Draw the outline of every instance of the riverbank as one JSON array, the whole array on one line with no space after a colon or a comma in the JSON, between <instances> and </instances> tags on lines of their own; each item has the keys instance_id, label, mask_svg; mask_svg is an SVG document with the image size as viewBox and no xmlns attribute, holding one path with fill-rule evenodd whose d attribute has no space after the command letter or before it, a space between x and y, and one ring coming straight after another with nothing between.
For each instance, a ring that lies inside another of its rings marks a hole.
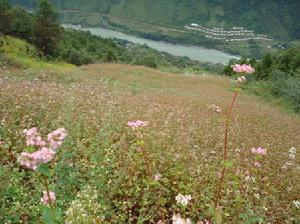
<instances>
[{"instance_id":1,"label":"riverbank","mask_svg":"<svg viewBox=\"0 0 300 224\"><path fill-rule=\"evenodd\" d=\"M80 24L87 27L103 27L107 29L115 30L124 33L138 37L158 41L162 41L170 43L190 46L190 45L222 51L232 55L240 55L251 58L258 58L267 53L273 53L278 51L278 46L280 46L280 42L275 40L271 41L255 41L251 40L243 42L226 42L218 40L213 40L186 30L182 27L166 24L151 24L115 17L97 13L81 12L63 12L61 15L62 22L65 23Z\"/></svg>"},{"instance_id":2,"label":"riverbank","mask_svg":"<svg viewBox=\"0 0 300 224\"><path fill-rule=\"evenodd\" d=\"M115 38L129 41L136 44L141 44L141 45L145 44L151 48L162 52L166 52L173 55L183 57L187 57L191 59L191 60L195 60L203 62L208 62L217 64L219 63L225 65L229 62L230 59L238 59L238 56L231 55L221 51L194 46L186 46L178 44L174 44L162 41L148 40L150 39L142 38L138 37L113 30L108 29L99 27L85 27L68 24L63 24L63 27L75 29L80 30L90 31L94 35L101 36L107 38Z\"/></svg>"}]
</instances>

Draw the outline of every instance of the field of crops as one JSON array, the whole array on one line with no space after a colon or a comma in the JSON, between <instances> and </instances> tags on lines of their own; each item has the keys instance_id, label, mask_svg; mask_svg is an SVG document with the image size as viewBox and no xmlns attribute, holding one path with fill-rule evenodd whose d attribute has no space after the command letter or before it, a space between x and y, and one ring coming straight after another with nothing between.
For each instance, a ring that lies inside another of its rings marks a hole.
<instances>
[{"instance_id":1,"label":"field of crops","mask_svg":"<svg viewBox=\"0 0 300 224\"><path fill-rule=\"evenodd\" d=\"M42 137L46 137L48 133L59 128L65 128L67 135L51 162L47 174L49 181L49 189L56 193L55 209L58 215L58 223L171 223L173 214L180 214L182 218L189 219L194 223L300 223L300 157L298 152L300 144L300 116L283 113L279 108L260 102L257 98L239 93L229 128L228 159L224 165L222 161L225 116L232 97L234 84L232 80L217 76L185 76L166 73L144 67L114 64L101 64L59 70L52 68L47 70L35 69L0 69L0 223L43 223L43 212L45 220L45 207L41 202L44 186L40 180L42 173L23 168L18 161L19 154L28 149L23 130L37 127ZM220 179L220 172L225 165L228 170L222 190L219 206L215 208L213 203ZM129 123L137 120L146 121L142 127L132 128ZM260 147L266 149L266 154L256 155L251 149ZM178 195L182 195L186 199L185 203L179 200Z\"/></svg>"}]
</instances>

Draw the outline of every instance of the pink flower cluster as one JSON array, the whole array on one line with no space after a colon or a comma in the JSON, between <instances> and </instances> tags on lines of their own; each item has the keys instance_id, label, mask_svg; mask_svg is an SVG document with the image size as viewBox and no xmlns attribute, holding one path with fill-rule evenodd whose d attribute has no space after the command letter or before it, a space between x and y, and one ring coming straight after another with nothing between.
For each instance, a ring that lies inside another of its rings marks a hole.
<instances>
[{"instance_id":1,"label":"pink flower cluster","mask_svg":"<svg viewBox=\"0 0 300 224\"><path fill-rule=\"evenodd\" d=\"M233 71L237 73L241 73L250 74L255 72L255 69L250 66L252 65L241 64L243 65L237 64L236 64L232 66Z\"/></svg>"},{"instance_id":2,"label":"pink flower cluster","mask_svg":"<svg viewBox=\"0 0 300 224\"><path fill-rule=\"evenodd\" d=\"M26 144L29 146L36 146L40 147L41 146L45 146L46 144L46 142L42 140L41 135L39 133L37 128L35 126L34 128L28 129L24 129L23 133L26 137Z\"/></svg>"},{"instance_id":3,"label":"pink flower cluster","mask_svg":"<svg viewBox=\"0 0 300 224\"><path fill-rule=\"evenodd\" d=\"M41 202L45 205L49 204L51 200L51 204L53 204L55 202L56 198L56 196L54 192L50 191L49 194L50 198L49 199L48 195L46 191L43 191L43 197L41 198Z\"/></svg>"},{"instance_id":4,"label":"pink flower cluster","mask_svg":"<svg viewBox=\"0 0 300 224\"><path fill-rule=\"evenodd\" d=\"M129 122L127 124L128 126L134 129L141 127L144 127L148 125L150 123L146 121L142 121L138 120L137 121Z\"/></svg>"},{"instance_id":5,"label":"pink flower cluster","mask_svg":"<svg viewBox=\"0 0 300 224\"><path fill-rule=\"evenodd\" d=\"M267 154L267 150L261 147L257 148L252 148L251 151L253 154L262 155L266 155Z\"/></svg>"},{"instance_id":6,"label":"pink flower cluster","mask_svg":"<svg viewBox=\"0 0 300 224\"><path fill-rule=\"evenodd\" d=\"M44 141L41 137L41 136L38 132L37 128L32 128L30 129L26 129L22 132L25 134L26 140L26 144L29 146L35 146L39 149L38 150L32 153L26 152L22 152L18 158L18 162L24 167L28 169L35 170L37 169L39 165L50 162L54 157L56 152L56 150L62 143L67 134L66 135L66 130L63 128L58 129L48 134L48 142Z\"/></svg>"},{"instance_id":7,"label":"pink flower cluster","mask_svg":"<svg viewBox=\"0 0 300 224\"><path fill-rule=\"evenodd\" d=\"M24 167L28 169L35 170L37 169L39 165L50 162L54 157L55 155L55 151L51 149L44 147L43 148L37 151L32 153L24 152L21 153L18 159L18 162Z\"/></svg>"},{"instance_id":8,"label":"pink flower cluster","mask_svg":"<svg viewBox=\"0 0 300 224\"><path fill-rule=\"evenodd\" d=\"M48 134L47 138L51 149L55 150L62 145L62 143L67 134L65 129L64 128L60 128Z\"/></svg>"}]
</instances>

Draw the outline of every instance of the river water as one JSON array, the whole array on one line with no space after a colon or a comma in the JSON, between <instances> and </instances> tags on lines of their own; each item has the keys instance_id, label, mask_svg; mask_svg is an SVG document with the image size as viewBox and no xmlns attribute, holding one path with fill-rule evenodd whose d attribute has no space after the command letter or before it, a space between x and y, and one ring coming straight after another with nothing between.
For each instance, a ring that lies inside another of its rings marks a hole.
<instances>
[{"instance_id":1,"label":"river water","mask_svg":"<svg viewBox=\"0 0 300 224\"><path fill-rule=\"evenodd\" d=\"M208 49L200 47L194 46L183 46L185 45L167 43L162 41L156 41L142 38L116 31L99 27L95 27L91 28L68 24L63 24L63 27L68 28L78 29L82 30L89 31L94 35L97 35L106 38L115 38L129 41L138 44L147 44L151 48L155 49L162 52L166 52L176 56L185 56L193 60L204 62L227 64L231 58L240 58L218 50Z\"/></svg>"}]
</instances>

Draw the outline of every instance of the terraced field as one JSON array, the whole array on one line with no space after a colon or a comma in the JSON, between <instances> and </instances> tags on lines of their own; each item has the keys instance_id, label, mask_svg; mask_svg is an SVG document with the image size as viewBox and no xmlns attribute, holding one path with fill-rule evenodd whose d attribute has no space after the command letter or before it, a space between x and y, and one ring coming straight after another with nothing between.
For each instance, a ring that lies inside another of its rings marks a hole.
<instances>
[{"instance_id":1,"label":"terraced field","mask_svg":"<svg viewBox=\"0 0 300 224\"><path fill-rule=\"evenodd\" d=\"M233 81L220 76L185 76L166 73L144 67L114 64L96 64L76 68L72 67L65 69L0 69L0 76L0 206L0 223L44 223L41 214L42 207L40 200L43 191L43 187L36 172L23 169L17 161L17 157L26 147L22 130L37 126L43 136L55 129L63 127L67 130L68 135L51 164L51 179L49 187L57 194L55 205L62 213L59 223L170 223L173 214L177 213L195 223L200 223L206 219L214 223L297 223L300 219L300 158L298 153L300 142L300 120L298 116L284 113L279 108L260 102L257 98L243 94L239 94L230 125L229 136L229 159L226 165L228 172L226 177L219 208L215 210L212 205L219 181L219 173L222 167L223 134L226 111L232 97ZM139 129L139 134L127 125L128 121L139 120L150 122L147 126ZM174 198L179 194L192 196L187 206L179 204ZM259 157L250 152L253 147L262 147L267 149L267 155ZM216 112L213 105L218 105L222 110L221 114Z\"/></svg>"}]
</instances>

